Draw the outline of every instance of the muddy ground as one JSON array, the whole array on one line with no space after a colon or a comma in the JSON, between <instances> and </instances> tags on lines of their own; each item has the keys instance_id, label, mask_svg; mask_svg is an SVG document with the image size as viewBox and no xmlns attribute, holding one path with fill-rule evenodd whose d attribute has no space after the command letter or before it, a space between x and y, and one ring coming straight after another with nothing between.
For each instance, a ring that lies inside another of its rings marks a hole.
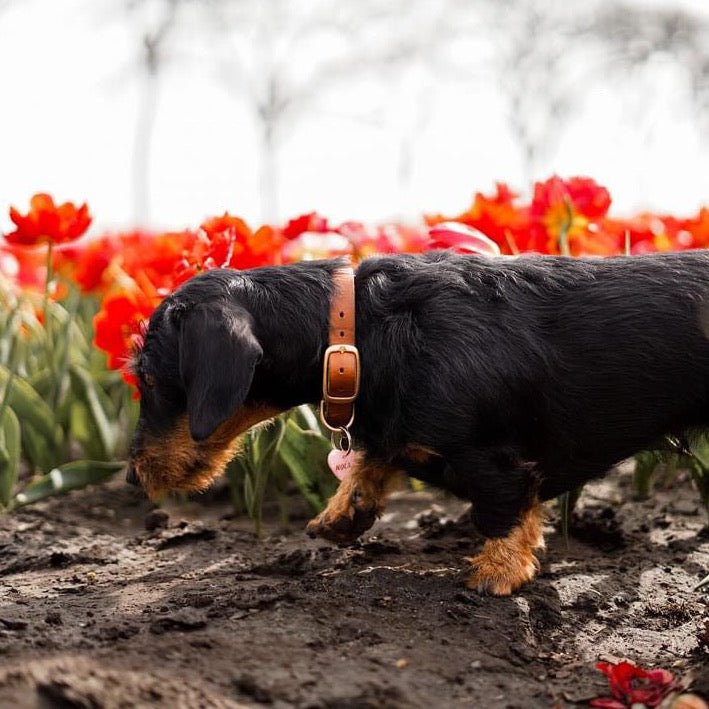
<instances>
[{"instance_id":1,"label":"muddy ground","mask_svg":"<svg viewBox=\"0 0 709 709\"><path fill-rule=\"evenodd\" d=\"M465 517L465 505L435 493L403 493L394 500L387 515L360 544L343 549L310 540L301 532L308 513L295 498L288 530L271 521L262 539L256 539L247 520L231 518L221 503L170 505L166 521L134 490L116 482L0 518L0 707L222 707L257 706L317 708L402 707L572 707L607 693L605 680L593 667L594 661L627 658L642 665L668 668L687 685L709 695L709 597L692 589L709 570L709 535L697 496L686 479L644 502L633 501L627 471L586 488L567 543L551 522L539 579L511 598L482 597L466 589L464 556L474 553L481 543Z\"/></svg>"}]
</instances>

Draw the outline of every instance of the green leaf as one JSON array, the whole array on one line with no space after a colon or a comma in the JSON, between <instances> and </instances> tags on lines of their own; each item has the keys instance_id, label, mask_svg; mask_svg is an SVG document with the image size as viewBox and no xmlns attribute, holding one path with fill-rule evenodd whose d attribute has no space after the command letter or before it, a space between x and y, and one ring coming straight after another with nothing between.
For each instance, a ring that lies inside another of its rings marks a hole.
<instances>
[{"instance_id":1,"label":"green leaf","mask_svg":"<svg viewBox=\"0 0 709 709\"><path fill-rule=\"evenodd\" d=\"M9 507L17 480L17 475L20 461L21 447L21 435L19 419L11 408L6 408L0 428L0 506Z\"/></svg>"},{"instance_id":2,"label":"green leaf","mask_svg":"<svg viewBox=\"0 0 709 709\"><path fill-rule=\"evenodd\" d=\"M249 473L248 461L243 456L239 455L230 462L227 467L225 472L229 485L231 495L232 503L237 514L248 512L244 491L245 481Z\"/></svg>"},{"instance_id":3,"label":"green leaf","mask_svg":"<svg viewBox=\"0 0 709 709\"><path fill-rule=\"evenodd\" d=\"M557 497L557 502L559 507L560 517L560 523L564 542L568 547L569 541L569 529L572 514L583 490L583 485L563 493Z\"/></svg>"},{"instance_id":4,"label":"green leaf","mask_svg":"<svg viewBox=\"0 0 709 709\"><path fill-rule=\"evenodd\" d=\"M297 407L291 412L292 420L294 420L301 429L313 431L319 433L323 432L317 415L310 405L305 404Z\"/></svg>"},{"instance_id":5,"label":"green leaf","mask_svg":"<svg viewBox=\"0 0 709 709\"><path fill-rule=\"evenodd\" d=\"M699 436L695 439L690 440L689 447L691 452L699 461L703 467L709 469L709 439L705 436Z\"/></svg>"},{"instance_id":6,"label":"green leaf","mask_svg":"<svg viewBox=\"0 0 709 709\"><path fill-rule=\"evenodd\" d=\"M709 469L703 465L702 461L695 457L691 462L690 469L694 483L700 495L701 501L707 513L709 513Z\"/></svg>"},{"instance_id":7,"label":"green leaf","mask_svg":"<svg viewBox=\"0 0 709 709\"><path fill-rule=\"evenodd\" d=\"M642 451L635 455L635 467L633 475L633 483L637 497L640 499L647 499L650 493L655 472L659 464L663 461L663 457L661 453L654 451Z\"/></svg>"},{"instance_id":8,"label":"green leaf","mask_svg":"<svg viewBox=\"0 0 709 709\"><path fill-rule=\"evenodd\" d=\"M255 470L267 464L270 458L279 444L285 429L285 424L283 418L277 418L272 424L258 429L252 430L249 434L251 445L250 456Z\"/></svg>"},{"instance_id":9,"label":"green leaf","mask_svg":"<svg viewBox=\"0 0 709 709\"><path fill-rule=\"evenodd\" d=\"M244 480L244 497L249 515L254 522L256 534L259 535L261 530L262 508L270 476L273 460L285 430L285 424L283 418L277 418L272 425L249 432L246 445L242 456L248 463L248 471Z\"/></svg>"},{"instance_id":10,"label":"green leaf","mask_svg":"<svg viewBox=\"0 0 709 709\"><path fill-rule=\"evenodd\" d=\"M44 400L26 380L15 377L10 385L9 398L9 403L23 424L29 424L39 433L52 441L56 441L56 433L53 412ZM0 365L0 389L4 389L11 377L11 372L6 368Z\"/></svg>"},{"instance_id":11,"label":"green leaf","mask_svg":"<svg viewBox=\"0 0 709 709\"><path fill-rule=\"evenodd\" d=\"M107 480L125 467L125 461L104 462L84 460L70 462L53 469L48 473L29 485L20 493L15 496L15 506L22 506L34 503L72 490L81 488Z\"/></svg>"},{"instance_id":12,"label":"green leaf","mask_svg":"<svg viewBox=\"0 0 709 709\"><path fill-rule=\"evenodd\" d=\"M27 380L30 385L44 400L48 400L49 397L54 388L54 380L51 370L47 368L43 368L31 374L33 375L27 378Z\"/></svg>"},{"instance_id":13,"label":"green leaf","mask_svg":"<svg viewBox=\"0 0 709 709\"><path fill-rule=\"evenodd\" d=\"M116 428L109 419L109 414L115 421L115 410L109 398L96 385L88 373L77 365L72 365L69 371L73 390L77 397L84 402L90 415L93 428L99 439L103 452L100 457L105 459L110 457L115 448L118 434Z\"/></svg>"},{"instance_id":14,"label":"green leaf","mask_svg":"<svg viewBox=\"0 0 709 709\"><path fill-rule=\"evenodd\" d=\"M255 493L254 486L251 475L247 474L243 480L244 500L245 504L250 517L254 517L253 510L254 512Z\"/></svg>"},{"instance_id":15,"label":"green leaf","mask_svg":"<svg viewBox=\"0 0 709 709\"><path fill-rule=\"evenodd\" d=\"M79 444L87 458L95 460L104 460L108 459L107 454L85 402L79 400L75 400L70 403L69 417L68 417L72 440Z\"/></svg>"},{"instance_id":16,"label":"green leaf","mask_svg":"<svg viewBox=\"0 0 709 709\"><path fill-rule=\"evenodd\" d=\"M291 419L287 424L285 434L282 439L278 453L307 501L315 511L320 511L324 506L337 487L337 480L327 465L327 456L331 449L331 444L326 438L312 431L304 431Z\"/></svg>"},{"instance_id":17,"label":"green leaf","mask_svg":"<svg viewBox=\"0 0 709 709\"><path fill-rule=\"evenodd\" d=\"M22 440L23 454L32 468L47 472L67 458L59 448L40 434L39 434L31 425L22 425Z\"/></svg>"},{"instance_id":18,"label":"green leaf","mask_svg":"<svg viewBox=\"0 0 709 709\"><path fill-rule=\"evenodd\" d=\"M7 364L13 359L12 355L17 346L18 338L18 329L20 317L20 311L18 307L5 305L5 307L10 307L11 311L8 317L3 317L0 321L0 362Z\"/></svg>"}]
</instances>

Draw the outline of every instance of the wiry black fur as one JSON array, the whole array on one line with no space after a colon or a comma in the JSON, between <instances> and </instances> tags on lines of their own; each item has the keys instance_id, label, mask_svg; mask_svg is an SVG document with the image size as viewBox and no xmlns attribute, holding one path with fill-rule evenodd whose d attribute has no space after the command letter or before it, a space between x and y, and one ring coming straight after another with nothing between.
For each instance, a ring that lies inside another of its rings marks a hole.
<instances>
[{"instance_id":1,"label":"wiry black fur","mask_svg":"<svg viewBox=\"0 0 709 709\"><path fill-rule=\"evenodd\" d=\"M506 535L535 493L545 500L604 473L615 463L674 434L709 425L709 342L704 334L709 292L709 254L701 252L601 259L576 259L537 256L493 259L436 252L418 256L407 255L366 259L356 272L357 344L361 353L362 379L353 432L356 442L372 460L395 461L412 474L471 501L480 531L487 536ZM218 320L236 312L263 352L244 400L285 408L321 399L322 356L327 344L331 275L338 261L321 261L247 271L210 271L191 280L163 302L152 318L137 370L144 394L139 432L166 430L186 406L185 386L180 374L179 338L187 348L199 345L181 330L187 314L200 304L210 304L206 317ZM244 367L238 351L215 347L208 375L218 387L228 369ZM415 464L402 455L407 443L428 447L441 454L428 464ZM224 420L235 412L218 410L210 420ZM146 374L157 382L150 392L144 390ZM220 324L211 321L201 328L199 337Z\"/></svg>"}]
</instances>

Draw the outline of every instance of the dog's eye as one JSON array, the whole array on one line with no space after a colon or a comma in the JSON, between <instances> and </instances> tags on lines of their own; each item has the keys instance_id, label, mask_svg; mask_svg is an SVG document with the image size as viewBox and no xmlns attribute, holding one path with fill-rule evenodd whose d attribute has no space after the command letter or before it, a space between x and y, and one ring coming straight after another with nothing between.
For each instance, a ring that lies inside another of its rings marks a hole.
<instances>
[{"instance_id":1,"label":"dog's eye","mask_svg":"<svg viewBox=\"0 0 709 709\"><path fill-rule=\"evenodd\" d=\"M148 388L153 388L155 385L155 377L149 374L147 374L143 377L143 381L144 385Z\"/></svg>"}]
</instances>

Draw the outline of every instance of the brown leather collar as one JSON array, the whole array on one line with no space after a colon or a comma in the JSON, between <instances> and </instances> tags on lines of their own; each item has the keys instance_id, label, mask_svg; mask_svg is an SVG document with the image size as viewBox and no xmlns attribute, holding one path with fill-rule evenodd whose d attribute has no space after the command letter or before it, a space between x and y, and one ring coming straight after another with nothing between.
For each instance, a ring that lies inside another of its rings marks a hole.
<instances>
[{"instance_id":1,"label":"brown leather collar","mask_svg":"<svg viewBox=\"0 0 709 709\"><path fill-rule=\"evenodd\" d=\"M339 267L333 274L334 288L330 307L329 346L325 353L323 365L323 398L320 411L322 421L326 427L332 431L347 430L354 420L354 403L359 392L360 380L360 360L355 337L355 309L354 272L352 266L348 263Z\"/></svg>"}]
</instances>

